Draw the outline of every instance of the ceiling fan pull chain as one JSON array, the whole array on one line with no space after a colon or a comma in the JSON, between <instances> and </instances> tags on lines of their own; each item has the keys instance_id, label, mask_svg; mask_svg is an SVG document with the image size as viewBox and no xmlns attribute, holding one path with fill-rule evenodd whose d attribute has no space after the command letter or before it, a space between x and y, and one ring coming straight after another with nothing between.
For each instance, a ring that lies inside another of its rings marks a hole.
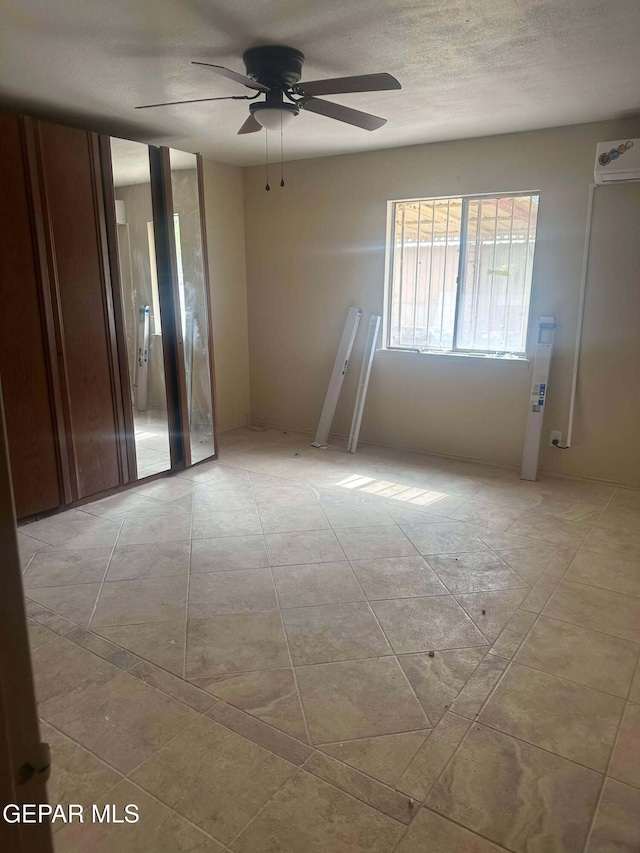
<instances>
[{"instance_id":1,"label":"ceiling fan pull chain","mask_svg":"<svg viewBox=\"0 0 640 853\"><path fill-rule=\"evenodd\" d=\"M284 176L283 153L283 116L281 110L280 117L280 155L281 175L281 179L280 186L283 187L285 186Z\"/></svg>"},{"instance_id":2,"label":"ceiling fan pull chain","mask_svg":"<svg viewBox=\"0 0 640 853\"><path fill-rule=\"evenodd\" d=\"M265 129L265 141L266 163L266 181L265 190L270 192L269 177L269 160L268 137L268 130Z\"/></svg>"}]
</instances>

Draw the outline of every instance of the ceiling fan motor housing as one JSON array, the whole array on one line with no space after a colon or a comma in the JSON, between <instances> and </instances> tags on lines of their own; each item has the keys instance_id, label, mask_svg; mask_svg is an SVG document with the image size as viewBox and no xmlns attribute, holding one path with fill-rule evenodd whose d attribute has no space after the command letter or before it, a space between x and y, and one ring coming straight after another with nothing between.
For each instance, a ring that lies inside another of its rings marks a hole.
<instances>
[{"instance_id":1,"label":"ceiling fan motor housing","mask_svg":"<svg viewBox=\"0 0 640 853\"><path fill-rule=\"evenodd\" d=\"M245 51L243 55L247 76L271 89L286 89L298 83L301 77L304 60L304 54L296 49L284 46L266 45L251 48Z\"/></svg>"},{"instance_id":2,"label":"ceiling fan motor housing","mask_svg":"<svg viewBox=\"0 0 640 853\"><path fill-rule=\"evenodd\" d=\"M268 130L278 130L291 121L291 119L298 115L300 107L296 104L286 104L282 102L282 93L278 91L277 93L269 92L267 95L267 101L252 103L249 108L251 114L260 125ZM273 98L275 93L276 99Z\"/></svg>"}]
</instances>

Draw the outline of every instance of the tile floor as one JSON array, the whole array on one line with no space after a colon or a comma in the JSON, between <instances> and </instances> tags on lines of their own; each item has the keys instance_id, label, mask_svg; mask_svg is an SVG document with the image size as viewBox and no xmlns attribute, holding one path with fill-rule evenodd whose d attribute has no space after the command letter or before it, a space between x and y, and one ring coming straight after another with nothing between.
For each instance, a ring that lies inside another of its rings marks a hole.
<instances>
[{"instance_id":1,"label":"tile floor","mask_svg":"<svg viewBox=\"0 0 640 853\"><path fill-rule=\"evenodd\" d=\"M138 478L143 478L161 472L166 471L171 467L167 417L167 413L157 409L150 409L145 411L134 410L135 432L135 441L138 471ZM191 445L192 461L198 462L212 456L215 452L213 436L204 429L194 429L191 434Z\"/></svg>"},{"instance_id":2,"label":"tile floor","mask_svg":"<svg viewBox=\"0 0 640 853\"><path fill-rule=\"evenodd\" d=\"M20 528L24 575L43 737L52 745L53 769L49 790L52 802L139 804L139 824L55 826L57 853L195 853L226 850L245 853L629 853L640 849L640 492L545 476L535 483L521 482L516 471L363 445L355 457L338 447L317 451L301 433L237 431L222 435L220 460Z\"/></svg>"},{"instance_id":3,"label":"tile floor","mask_svg":"<svg viewBox=\"0 0 640 853\"><path fill-rule=\"evenodd\" d=\"M150 409L146 411L134 410L135 432L135 440L138 474L141 478L170 469L170 455L167 417L166 412Z\"/></svg>"}]
</instances>

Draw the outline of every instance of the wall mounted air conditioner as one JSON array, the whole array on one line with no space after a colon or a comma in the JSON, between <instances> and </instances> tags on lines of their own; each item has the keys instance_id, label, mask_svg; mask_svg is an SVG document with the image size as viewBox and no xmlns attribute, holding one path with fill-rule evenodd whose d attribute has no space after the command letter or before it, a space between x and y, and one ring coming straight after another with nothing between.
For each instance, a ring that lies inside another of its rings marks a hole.
<instances>
[{"instance_id":1,"label":"wall mounted air conditioner","mask_svg":"<svg viewBox=\"0 0 640 853\"><path fill-rule=\"evenodd\" d=\"M605 184L617 182L640 181L640 139L630 139L605 142L597 144L595 168L595 183L600 184Z\"/></svg>"}]
</instances>

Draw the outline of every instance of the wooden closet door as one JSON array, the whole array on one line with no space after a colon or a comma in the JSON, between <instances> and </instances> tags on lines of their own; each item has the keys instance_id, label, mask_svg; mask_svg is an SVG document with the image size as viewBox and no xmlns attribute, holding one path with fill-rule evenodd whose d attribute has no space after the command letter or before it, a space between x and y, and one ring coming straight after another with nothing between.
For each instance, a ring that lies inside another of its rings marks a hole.
<instances>
[{"instance_id":1,"label":"wooden closet door","mask_svg":"<svg viewBox=\"0 0 640 853\"><path fill-rule=\"evenodd\" d=\"M54 295L57 301L56 306L63 401L65 405L67 444L71 467L73 498L79 499L111 488L127 481L126 456L123 439L122 406L106 249L101 231L104 218L99 181L99 162L96 137L86 131L38 121L37 130L43 202L50 244L49 251L55 277Z\"/></svg>"},{"instance_id":2,"label":"wooden closet door","mask_svg":"<svg viewBox=\"0 0 640 853\"><path fill-rule=\"evenodd\" d=\"M11 112L0 112L0 185L3 189L3 203L0 207L0 233L2 240L0 255L0 363L14 493L17 517L23 517L52 509L63 503L59 458L57 453L56 432L44 317L45 307L34 222L32 218L26 155L20 117Z\"/></svg>"}]
</instances>

